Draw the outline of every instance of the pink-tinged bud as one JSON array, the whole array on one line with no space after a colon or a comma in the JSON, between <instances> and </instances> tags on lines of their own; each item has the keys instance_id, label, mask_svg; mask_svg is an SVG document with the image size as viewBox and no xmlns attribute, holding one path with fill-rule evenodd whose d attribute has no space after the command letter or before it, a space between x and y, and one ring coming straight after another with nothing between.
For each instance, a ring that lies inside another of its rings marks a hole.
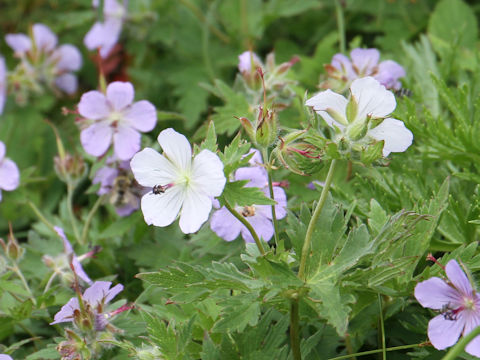
<instances>
[{"instance_id":1,"label":"pink-tinged bud","mask_svg":"<svg viewBox=\"0 0 480 360\"><path fill-rule=\"evenodd\" d=\"M293 65L300 61L300 58L297 56L293 56L292 59L287 62L285 62L281 64L277 67L275 72L279 75L284 73L288 71Z\"/></svg>"},{"instance_id":2,"label":"pink-tinged bud","mask_svg":"<svg viewBox=\"0 0 480 360\"><path fill-rule=\"evenodd\" d=\"M16 262L22 258L25 250L18 243L16 239L13 234L11 227L10 228L10 233L8 236L8 241L6 245L6 257Z\"/></svg>"},{"instance_id":3,"label":"pink-tinged bud","mask_svg":"<svg viewBox=\"0 0 480 360\"><path fill-rule=\"evenodd\" d=\"M55 171L60 179L64 182L72 181L79 181L85 174L87 169L84 161L82 157L77 154L73 155L66 153L63 157L59 156L54 156L54 167Z\"/></svg>"},{"instance_id":4,"label":"pink-tinged bud","mask_svg":"<svg viewBox=\"0 0 480 360\"><path fill-rule=\"evenodd\" d=\"M259 107L259 114L255 136L255 142L259 147L266 148L274 144L277 138L277 132L278 134L277 125L277 119L276 114L274 111L266 109Z\"/></svg>"},{"instance_id":5,"label":"pink-tinged bud","mask_svg":"<svg viewBox=\"0 0 480 360\"><path fill-rule=\"evenodd\" d=\"M251 122L247 118L243 117L236 117L239 121L240 119L241 124L245 131L247 135L251 140L253 142L255 142L255 131Z\"/></svg>"}]
</instances>

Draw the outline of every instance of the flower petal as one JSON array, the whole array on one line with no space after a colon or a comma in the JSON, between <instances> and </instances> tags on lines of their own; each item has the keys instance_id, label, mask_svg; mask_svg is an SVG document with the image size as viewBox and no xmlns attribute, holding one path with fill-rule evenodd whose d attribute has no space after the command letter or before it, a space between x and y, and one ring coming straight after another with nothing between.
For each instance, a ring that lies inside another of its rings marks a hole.
<instances>
[{"instance_id":1,"label":"flower petal","mask_svg":"<svg viewBox=\"0 0 480 360\"><path fill-rule=\"evenodd\" d=\"M373 77L377 80L388 89L392 89L397 90L401 87L401 83L397 80L406 75L404 68L394 61L390 60L387 60L380 63L378 67L378 73Z\"/></svg>"},{"instance_id":2,"label":"flower petal","mask_svg":"<svg viewBox=\"0 0 480 360\"><path fill-rule=\"evenodd\" d=\"M213 213L210 222L210 228L220 237L227 241L231 241L235 240L238 236L240 232L242 225L239 220L234 217L225 207L223 207Z\"/></svg>"},{"instance_id":3,"label":"flower petal","mask_svg":"<svg viewBox=\"0 0 480 360\"><path fill-rule=\"evenodd\" d=\"M11 160L5 157L0 163L0 188L7 191L11 191L15 189L19 186L20 180L20 173L18 168L16 164Z\"/></svg>"},{"instance_id":4,"label":"flower petal","mask_svg":"<svg viewBox=\"0 0 480 360\"><path fill-rule=\"evenodd\" d=\"M1 141L0 142L0 162L4 159L6 152L6 148L5 144Z\"/></svg>"},{"instance_id":5,"label":"flower petal","mask_svg":"<svg viewBox=\"0 0 480 360\"><path fill-rule=\"evenodd\" d=\"M445 268L446 273L448 278L457 289L464 295L468 296L472 296L473 289L468 278L456 260L450 260L447 264Z\"/></svg>"},{"instance_id":6,"label":"flower petal","mask_svg":"<svg viewBox=\"0 0 480 360\"><path fill-rule=\"evenodd\" d=\"M93 124L87 128L82 131L80 135L82 145L87 153L94 156L100 156L104 154L108 149L111 143L112 139L112 129L107 122L99 122Z\"/></svg>"},{"instance_id":7,"label":"flower petal","mask_svg":"<svg viewBox=\"0 0 480 360\"><path fill-rule=\"evenodd\" d=\"M126 109L124 113L124 118L129 125L142 132L148 132L154 129L157 121L157 114L156 109L154 105L148 101L144 100L133 103L134 104Z\"/></svg>"},{"instance_id":8,"label":"flower petal","mask_svg":"<svg viewBox=\"0 0 480 360\"><path fill-rule=\"evenodd\" d=\"M34 24L32 28L33 36L37 49L41 49L44 52L49 52L54 50L57 44L57 36L52 32L50 28L43 24L36 23L38 24Z\"/></svg>"},{"instance_id":9,"label":"flower petal","mask_svg":"<svg viewBox=\"0 0 480 360\"><path fill-rule=\"evenodd\" d=\"M83 94L78 105L78 110L80 115L88 119L97 120L105 118L109 115L111 111L108 105L105 95L98 91L90 91L84 94Z\"/></svg>"},{"instance_id":10,"label":"flower petal","mask_svg":"<svg viewBox=\"0 0 480 360\"><path fill-rule=\"evenodd\" d=\"M74 298L72 298L63 306L62 307L60 311L56 313L54 317L54 321L49 324L52 325L63 322L69 322L73 321L73 315L74 311L79 309L79 305L78 300L75 296Z\"/></svg>"},{"instance_id":11,"label":"flower petal","mask_svg":"<svg viewBox=\"0 0 480 360\"><path fill-rule=\"evenodd\" d=\"M424 307L439 310L448 305L455 307L462 305L462 298L461 294L443 280L437 277L433 277L417 284L414 291L414 295L418 302Z\"/></svg>"},{"instance_id":12,"label":"flower petal","mask_svg":"<svg viewBox=\"0 0 480 360\"><path fill-rule=\"evenodd\" d=\"M357 48L352 50L350 54L354 68L357 72L359 76L366 76L371 75L378 63L380 55L379 51L376 49L367 49Z\"/></svg>"},{"instance_id":13,"label":"flower petal","mask_svg":"<svg viewBox=\"0 0 480 360\"><path fill-rule=\"evenodd\" d=\"M162 131L159 135L157 139L164 152L164 156L168 158L179 170L189 170L191 166L192 160L192 152L190 144L185 136L177 132L173 128L169 128Z\"/></svg>"},{"instance_id":14,"label":"flower petal","mask_svg":"<svg viewBox=\"0 0 480 360\"><path fill-rule=\"evenodd\" d=\"M212 202L211 198L203 193L198 192L191 188L187 188L180 216L179 226L183 233L187 234L197 232L203 223L207 221L212 207Z\"/></svg>"},{"instance_id":15,"label":"flower petal","mask_svg":"<svg viewBox=\"0 0 480 360\"><path fill-rule=\"evenodd\" d=\"M413 143L413 135L411 131L407 129L402 121L391 118L387 118L378 126L368 131L368 134L379 141L384 140L383 155L384 157L388 156L391 152L404 152Z\"/></svg>"},{"instance_id":16,"label":"flower petal","mask_svg":"<svg viewBox=\"0 0 480 360\"><path fill-rule=\"evenodd\" d=\"M441 350L448 348L456 343L465 325L464 314L463 312L458 312L456 320L450 320L444 317L444 315L438 315L432 319L430 321L428 325L428 335L429 339L432 344L436 349Z\"/></svg>"},{"instance_id":17,"label":"flower petal","mask_svg":"<svg viewBox=\"0 0 480 360\"><path fill-rule=\"evenodd\" d=\"M107 18L102 25L101 32L102 32L99 46L100 50L99 52L101 57L105 58L109 55L111 51L118 41L119 39L122 28L122 20L117 18Z\"/></svg>"},{"instance_id":18,"label":"flower petal","mask_svg":"<svg viewBox=\"0 0 480 360\"><path fill-rule=\"evenodd\" d=\"M136 130L130 127L126 126L119 126L117 130L113 135L114 151L117 158L121 160L129 160L140 150L141 144L141 137L140 133Z\"/></svg>"},{"instance_id":19,"label":"flower petal","mask_svg":"<svg viewBox=\"0 0 480 360\"><path fill-rule=\"evenodd\" d=\"M7 34L5 37L6 42L9 46L17 55L21 55L27 52L31 49L32 44L30 39L27 35L20 33L16 34Z\"/></svg>"},{"instance_id":20,"label":"flower petal","mask_svg":"<svg viewBox=\"0 0 480 360\"><path fill-rule=\"evenodd\" d=\"M138 183L143 186L149 187L153 187L156 185L166 185L172 183L177 177L177 170L168 159L151 148L146 148L134 155L130 163L131 168Z\"/></svg>"},{"instance_id":21,"label":"flower petal","mask_svg":"<svg viewBox=\"0 0 480 360\"><path fill-rule=\"evenodd\" d=\"M182 188L178 186L174 186L166 190L166 192L162 194L154 194L150 192L144 195L141 200L141 207L145 221L149 225L164 227L170 225L176 218L184 201L184 193Z\"/></svg>"},{"instance_id":22,"label":"flower petal","mask_svg":"<svg viewBox=\"0 0 480 360\"><path fill-rule=\"evenodd\" d=\"M124 290L124 286L120 284L118 284L109 290L108 291L104 301L104 303L108 303L109 302L119 293Z\"/></svg>"},{"instance_id":23,"label":"flower petal","mask_svg":"<svg viewBox=\"0 0 480 360\"><path fill-rule=\"evenodd\" d=\"M331 62L331 66L332 66L345 76L348 80L353 80L356 76L354 72L352 64L349 58L346 56L340 53L334 55Z\"/></svg>"},{"instance_id":24,"label":"flower petal","mask_svg":"<svg viewBox=\"0 0 480 360\"><path fill-rule=\"evenodd\" d=\"M92 185L93 184L101 183L100 189L97 191L97 195L103 195L109 193L111 190L116 177L118 176L118 170L107 166L101 168L96 172L94 177L92 181Z\"/></svg>"},{"instance_id":25,"label":"flower petal","mask_svg":"<svg viewBox=\"0 0 480 360\"><path fill-rule=\"evenodd\" d=\"M57 77L55 80L55 85L60 89L66 93L70 95L74 93L77 89L78 85L77 77L74 75L70 73L66 73Z\"/></svg>"},{"instance_id":26,"label":"flower petal","mask_svg":"<svg viewBox=\"0 0 480 360\"><path fill-rule=\"evenodd\" d=\"M263 65L259 57L254 52L250 51L246 51L244 52L238 56L239 61L238 66L238 68L241 73L245 72L249 73L254 72L257 67L263 67Z\"/></svg>"},{"instance_id":27,"label":"flower petal","mask_svg":"<svg viewBox=\"0 0 480 360\"><path fill-rule=\"evenodd\" d=\"M480 325L480 315L477 310L476 312L473 311L465 314L466 320L465 328L463 334L464 336L471 332L474 329ZM476 336L465 348L465 351L474 356L480 357L480 336Z\"/></svg>"},{"instance_id":28,"label":"flower petal","mask_svg":"<svg viewBox=\"0 0 480 360\"><path fill-rule=\"evenodd\" d=\"M367 116L371 116L373 119L385 117L392 113L396 106L396 103L394 95L391 91L386 90L385 87L372 77L365 77L353 81L350 87L352 96L355 100L357 104L357 112L355 120L359 120L363 121Z\"/></svg>"},{"instance_id":29,"label":"flower petal","mask_svg":"<svg viewBox=\"0 0 480 360\"><path fill-rule=\"evenodd\" d=\"M86 289L82 296L84 301L88 303L94 308L97 304L101 304L103 300L107 295L112 282L104 281L95 281L93 285Z\"/></svg>"},{"instance_id":30,"label":"flower petal","mask_svg":"<svg viewBox=\"0 0 480 360\"><path fill-rule=\"evenodd\" d=\"M53 56L58 59L56 66L57 71L76 71L80 69L82 64L82 57L80 52L77 47L70 44L65 44L58 47Z\"/></svg>"},{"instance_id":31,"label":"flower petal","mask_svg":"<svg viewBox=\"0 0 480 360\"><path fill-rule=\"evenodd\" d=\"M255 215L250 217L246 217L246 220L251 224L258 236L260 238L267 242L271 239L274 233L274 228L272 222L266 217L260 214ZM241 234L246 243L251 243L255 241L246 227L242 225Z\"/></svg>"},{"instance_id":32,"label":"flower petal","mask_svg":"<svg viewBox=\"0 0 480 360\"><path fill-rule=\"evenodd\" d=\"M237 169L235 173L235 180L246 180L250 181L244 186L249 187L254 187L263 188L268 185L268 179L266 169L259 166L255 167L245 167Z\"/></svg>"},{"instance_id":33,"label":"flower petal","mask_svg":"<svg viewBox=\"0 0 480 360\"><path fill-rule=\"evenodd\" d=\"M340 130L344 130L344 125L348 124L346 117L346 107L348 102L345 97L328 89L328 90L319 93L306 101L306 106L311 106L325 121L331 127L337 126Z\"/></svg>"},{"instance_id":34,"label":"flower petal","mask_svg":"<svg viewBox=\"0 0 480 360\"><path fill-rule=\"evenodd\" d=\"M83 268L81 264L77 258L75 257L73 257L72 261L72 265L74 270L78 277L84 281L86 283L90 285L92 284L92 281L86 273Z\"/></svg>"},{"instance_id":35,"label":"flower petal","mask_svg":"<svg viewBox=\"0 0 480 360\"><path fill-rule=\"evenodd\" d=\"M212 197L221 195L225 186L226 180L223 169L223 164L218 156L212 152L204 148L193 160L192 179L192 187L196 190L200 190L206 195Z\"/></svg>"},{"instance_id":36,"label":"flower petal","mask_svg":"<svg viewBox=\"0 0 480 360\"><path fill-rule=\"evenodd\" d=\"M133 102L134 96L134 88L132 84L128 82L123 82L117 81L108 85L106 92L106 96L108 101L112 106L115 111L119 111L125 108Z\"/></svg>"},{"instance_id":37,"label":"flower petal","mask_svg":"<svg viewBox=\"0 0 480 360\"><path fill-rule=\"evenodd\" d=\"M0 354L0 360L13 360L13 358L8 355L4 354Z\"/></svg>"},{"instance_id":38,"label":"flower petal","mask_svg":"<svg viewBox=\"0 0 480 360\"><path fill-rule=\"evenodd\" d=\"M0 56L0 116L3 112L4 108L7 97L7 70L4 58ZM3 157L4 156L0 156L0 161Z\"/></svg>"}]
</instances>

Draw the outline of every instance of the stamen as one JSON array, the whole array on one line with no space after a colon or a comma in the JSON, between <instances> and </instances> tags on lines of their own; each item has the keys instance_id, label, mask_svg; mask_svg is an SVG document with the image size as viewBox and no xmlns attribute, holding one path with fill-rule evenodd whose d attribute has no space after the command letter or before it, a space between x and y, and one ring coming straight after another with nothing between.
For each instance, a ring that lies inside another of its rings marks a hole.
<instances>
[{"instance_id":1,"label":"stamen","mask_svg":"<svg viewBox=\"0 0 480 360\"><path fill-rule=\"evenodd\" d=\"M444 266L438 262L438 260L430 253L429 253L426 258L427 261L432 261L439 266L445 271L445 266Z\"/></svg>"},{"instance_id":2,"label":"stamen","mask_svg":"<svg viewBox=\"0 0 480 360\"><path fill-rule=\"evenodd\" d=\"M169 183L171 184L163 185L155 185L152 190L153 194L156 195L163 194L168 188L173 187L173 184Z\"/></svg>"}]
</instances>

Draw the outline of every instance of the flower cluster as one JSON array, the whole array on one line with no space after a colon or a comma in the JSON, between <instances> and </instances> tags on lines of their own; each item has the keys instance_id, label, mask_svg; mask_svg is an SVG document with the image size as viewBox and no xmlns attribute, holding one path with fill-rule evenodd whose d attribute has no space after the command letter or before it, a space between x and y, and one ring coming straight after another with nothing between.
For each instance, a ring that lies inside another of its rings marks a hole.
<instances>
[{"instance_id":1,"label":"flower cluster","mask_svg":"<svg viewBox=\"0 0 480 360\"><path fill-rule=\"evenodd\" d=\"M340 151L348 152L352 150L361 151L373 143L383 141L383 156L387 156L392 152L403 152L410 146L413 140L413 134L407 129L402 121L388 117L396 107L396 101L394 95L372 77L366 77L353 81L350 87L351 96L349 100L343 96L332 91L328 90L319 93L306 101L306 105L312 107L325 121L330 127L334 128L337 135L336 139Z\"/></svg>"},{"instance_id":2,"label":"flower cluster","mask_svg":"<svg viewBox=\"0 0 480 360\"><path fill-rule=\"evenodd\" d=\"M394 61L390 60L383 61L379 63L380 54L378 50L373 48L368 49L357 48L351 51L350 56L351 60L346 56L340 53L333 56L331 64L325 66L328 76L328 80L320 85L321 87L332 89L339 92L344 92L354 80L364 77L369 76L373 77L388 89L399 90L401 86L400 78L405 76L405 69Z\"/></svg>"},{"instance_id":3,"label":"flower cluster","mask_svg":"<svg viewBox=\"0 0 480 360\"><path fill-rule=\"evenodd\" d=\"M185 233L195 233L207 219L211 210L213 197L221 195L225 185L226 180L223 170L223 164L218 156L212 152L205 149L192 158L192 149L186 137L170 128L161 132L158 137L158 141L163 150L163 155L151 148L145 148L134 156L131 162L131 167L138 184L153 189L144 195L141 200L141 208L147 224L162 227L170 225L180 212L180 229Z\"/></svg>"},{"instance_id":4,"label":"flower cluster","mask_svg":"<svg viewBox=\"0 0 480 360\"><path fill-rule=\"evenodd\" d=\"M2 190L9 191L15 190L19 185L20 179L20 175L19 170L16 164L10 159L5 157L6 152L6 148L3 142L0 141L0 202L2 199Z\"/></svg>"},{"instance_id":5,"label":"flower cluster","mask_svg":"<svg viewBox=\"0 0 480 360\"><path fill-rule=\"evenodd\" d=\"M73 72L79 70L82 64L82 58L80 52L75 46L68 44L57 46L57 37L46 25L40 24L34 24L32 27L32 38L22 33L14 34L7 34L5 38L8 45L14 50L15 54L21 61L14 72L11 77L13 82L11 85L16 89L17 101L21 101L18 94L18 87L24 92L29 90L40 91L42 83L52 88L57 88L68 94L73 94L77 88L77 79ZM5 83L2 80L2 72L0 69L0 83Z\"/></svg>"},{"instance_id":6,"label":"flower cluster","mask_svg":"<svg viewBox=\"0 0 480 360\"><path fill-rule=\"evenodd\" d=\"M446 265L445 270L448 280L448 282L438 277L433 277L416 285L415 290L415 296L419 303L424 307L433 309L441 313L435 317L428 323L428 336L430 341L435 348L439 350L443 350L455 344L462 333L463 337L480 325L480 296L473 287L469 279L462 270L458 262L454 260L450 260ZM480 357L480 336L476 336L465 348L466 352L476 357Z\"/></svg>"},{"instance_id":7,"label":"flower cluster","mask_svg":"<svg viewBox=\"0 0 480 360\"><path fill-rule=\"evenodd\" d=\"M90 91L82 95L78 108L78 112L83 118L78 121L81 128L81 143L88 154L99 157L105 154L113 141L115 156L121 160L130 160L134 154L140 150L141 136L140 132L149 132L155 127L157 120L156 108L150 102L145 100L134 102L134 89L132 84L128 82L112 82L106 89L106 94L96 91Z\"/></svg>"},{"instance_id":8,"label":"flower cluster","mask_svg":"<svg viewBox=\"0 0 480 360\"><path fill-rule=\"evenodd\" d=\"M245 226L229 212L228 208L222 207L213 213L210 224L211 229L220 237L227 241L233 241L240 233L245 241L250 243L254 241L251 234ZM269 241L272 237L274 232L272 209L271 205L252 205L243 207L236 206L235 210L243 216L252 225L259 237L263 238L264 241ZM259 150L253 150L254 155L249 161L250 167L239 168L235 173L235 180L249 180L245 187L258 187L269 197L268 181L267 172L263 164ZM274 199L277 203L275 206L276 219L283 219L286 215L287 200L285 192L281 186L273 186L274 194Z\"/></svg>"}]
</instances>

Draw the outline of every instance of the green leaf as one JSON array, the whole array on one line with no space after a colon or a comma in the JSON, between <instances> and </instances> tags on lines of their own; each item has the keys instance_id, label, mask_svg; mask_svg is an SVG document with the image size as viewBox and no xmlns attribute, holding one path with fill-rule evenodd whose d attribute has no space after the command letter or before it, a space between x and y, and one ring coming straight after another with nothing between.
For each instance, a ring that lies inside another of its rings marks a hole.
<instances>
[{"instance_id":1,"label":"green leaf","mask_svg":"<svg viewBox=\"0 0 480 360\"><path fill-rule=\"evenodd\" d=\"M141 216L141 212L136 212L127 217L123 217L112 223L98 235L100 239L105 239L125 235L125 233L132 229L136 223L140 220Z\"/></svg>"},{"instance_id":2,"label":"green leaf","mask_svg":"<svg viewBox=\"0 0 480 360\"><path fill-rule=\"evenodd\" d=\"M52 347L50 348L46 348L36 352L26 357L26 360L35 360L54 359L60 359L60 355L56 348Z\"/></svg>"},{"instance_id":3,"label":"green leaf","mask_svg":"<svg viewBox=\"0 0 480 360\"><path fill-rule=\"evenodd\" d=\"M255 326L257 324L260 313L260 304L258 301L258 295L255 293L250 293L248 294L240 295L233 298L228 301L228 305L223 310L220 319L214 326L212 330L214 332L228 332L237 331L242 332L247 325Z\"/></svg>"},{"instance_id":4,"label":"green leaf","mask_svg":"<svg viewBox=\"0 0 480 360\"><path fill-rule=\"evenodd\" d=\"M205 140L201 143L200 147L203 151L203 149L207 149L215 153L216 153L217 149L218 149L217 144L217 138L214 124L211 120L208 124L207 134Z\"/></svg>"},{"instance_id":5,"label":"green leaf","mask_svg":"<svg viewBox=\"0 0 480 360\"><path fill-rule=\"evenodd\" d=\"M233 171L242 166L247 166L249 159L254 155L245 156L250 148L250 144L241 139L240 132L232 141L230 145L226 146L223 153L220 154L220 157L224 165L224 172L227 179Z\"/></svg>"},{"instance_id":6,"label":"green leaf","mask_svg":"<svg viewBox=\"0 0 480 360\"><path fill-rule=\"evenodd\" d=\"M274 205L277 203L275 201L266 196L264 192L258 188L252 187L245 187L249 180L242 180L240 181L228 182L225 186L224 191L220 199L220 202L224 201L229 203L232 206L267 205Z\"/></svg>"}]
</instances>

